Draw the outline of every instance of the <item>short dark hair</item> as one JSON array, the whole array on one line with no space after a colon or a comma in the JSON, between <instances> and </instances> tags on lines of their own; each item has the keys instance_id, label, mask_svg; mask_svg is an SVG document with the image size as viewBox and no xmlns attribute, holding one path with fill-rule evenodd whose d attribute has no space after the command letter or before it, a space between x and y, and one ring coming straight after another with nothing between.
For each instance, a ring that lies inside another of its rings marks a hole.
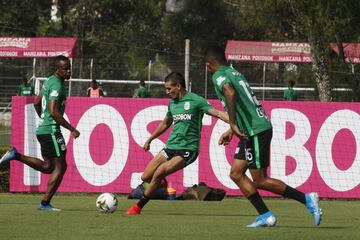
<instances>
[{"instance_id":1,"label":"short dark hair","mask_svg":"<svg viewBox=\"0 0 360 240\"><path fill-rule=\"evenodd\" d=\"M295 81L293 80L289 80L289 82L288 82L290 87L294 87L295 85Z\"/></svg>"},{"instance_id":2,"label":"short dark hair","mask_svg":"<svg viewBox=\"0 0 360 240\"><path fill-rule=\"evenodd\" d=\"M227 62L225 56L225 54L224 49L218 46L214 46L209 48L208 48L205 53L205 61L210 63L212 64L214 63L223 64Z\"/></svg>"},{"instance_id":3,"label":"short dark hair","mask_svg":"<svg viewBox=\"0 0 360 240\"><path fill-rule=\"evenodd\" d=\"M54 60L54 64L56 69L58 68L60 62L63 61L69 61L69 58L63 55L59 55L57 56L56 56Z\"/></svg>"},{"instance_id":4,"label":"short dark hair","mask_svg":"<svg viewBox=\"0 0 360 240\"><path fill-rule=\"evenodd\" d=\"M145 86L145 81L144 80L140 80L139 84L142 86Z\"/></svg>"},{"instance_id":5,"label":"short dark hair","mask_svg":"<svg viewBox=\"0 0 360 240\"><path fill-rule=\"evenodd\" d=\"M166 76L164 82L168 82L169 81L173 83L174 84L178 84L178 83L185 89L186 89L186 85L184 77L180 73L176 72L172 72Z\"/></svg>"}]
</instances>

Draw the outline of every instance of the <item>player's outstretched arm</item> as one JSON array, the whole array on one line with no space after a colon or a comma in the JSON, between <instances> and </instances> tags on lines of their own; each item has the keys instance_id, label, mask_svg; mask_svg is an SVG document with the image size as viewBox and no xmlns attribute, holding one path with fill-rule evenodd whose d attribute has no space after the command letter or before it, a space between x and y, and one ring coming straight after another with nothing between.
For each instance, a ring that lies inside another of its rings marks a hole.
<instances>
[{"instance_id":1,"label":"player's outstretched arm","mask_svg":"<svg viewBox=\"0 0 360 240\"><path fill-rule=\"evenodd\" d=\"M158 137L163 133L170 127L172 123L172 119L170 117L166 116L165 117L162 121L157 127L155 131L154 131L148 139L143 146L143 148L146 152L147 151L150 149L150 145L152 141Z\"/></svg>"},{"instance_id":2,"label":"player's outstretched arm","mask_svg":"<svg viewBox=\"0 0 360 240\"><path fill-rule=\"evenodd\" d=\"M74 138L76 138L80 136L80 132L76 129L68 122L66 121L62 115L62 114L59 113L58 108L58 104L56 100L49 100L49 109L48 109L50 114L57 123L67 129L71 132Z\"/></svg>"},{"instance_id":3,"label":"player's outstretched arm","mask_svg":"<svg viewBox=\"0 0 360 240\"><path fill-rule=\"evenodd\" d=\"M225 112L218 110L214 108L210 108L207 112L207 114L212 116L218 118L227 123L229 123L229 115Z\"/></svg>"}]
</instances>

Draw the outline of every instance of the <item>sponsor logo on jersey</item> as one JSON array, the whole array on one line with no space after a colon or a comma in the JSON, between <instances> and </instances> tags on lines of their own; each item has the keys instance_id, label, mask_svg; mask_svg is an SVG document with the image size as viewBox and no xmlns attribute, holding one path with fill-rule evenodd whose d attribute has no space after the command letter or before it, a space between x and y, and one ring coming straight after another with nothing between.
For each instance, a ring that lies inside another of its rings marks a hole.
<instances>
[{"instance_id":1,"label":"sponsor logo on jersey","mask_svg":"<svg viewBox=\"0 0 360 240\"><path fill-rule=\"evenodd\" d=\"M50 94L51 97L58 97L59 93L57 92L59 91L53 90L52 91Z\"/></svg>"},{"instance_id":2,"label":"sponsor logo on jersey","mask_svg":"<svg viewBox=\"0 0 360 240\"><path fill-rule=\"evenodd\" d=\"M192 118L192 114L175 114L177 115L173 115L173 119L174 121L181 120L191 120Z\"/></svg>"},{"instance_id":3,"label":"sponsor logo on jersey","mask_svg":"<svg viewBox=\"0 0 360 240\"><path fill-rule=\"evenodd\" d=\"M190 102L185 102L184 105L184 110L189 110L190 108Z\"/></svg>"},{"instance_id":4,"label":"sponsor logo on jersey","mask_svg":"<svg viewBox=\"0 0 360 240\"><path fill-rule=\"evenodd\" d=\"M227 78L224 76L220 76L216 79L217 85L219 85L220 87L221 83Z\"/></svg>"}]
</instances>

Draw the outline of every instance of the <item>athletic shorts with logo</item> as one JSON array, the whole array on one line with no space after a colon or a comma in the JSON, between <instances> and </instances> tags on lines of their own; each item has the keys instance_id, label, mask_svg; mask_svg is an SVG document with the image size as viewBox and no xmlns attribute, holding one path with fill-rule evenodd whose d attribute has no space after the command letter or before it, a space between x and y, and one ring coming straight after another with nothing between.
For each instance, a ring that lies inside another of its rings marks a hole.
<instances>
[{"instance_id":1,"label":"athletic shorts with logo","mask_svg":"<svg viewBox=\"0 0 360 240\"><path fill-rule=\"evenodd\" d=\"M37 135L37 138L40 144L41 148L41 153L44 158L49 158L51 159L55 157L60 157L62 158L66 156L66 145L65 141L61 132L58 132L50 134L45 134Z\"/></svg>"},{"instance_id":2,"label":"athletic shorts with logo","mask_svg":"<svg viewBox=\"0 0 360 240\"><path fill-rule=\"evenodd\" d=\"M249 141L245 142L239 142L235 152L234 159L246 160L248 165L248 169L254 169L265 168L269 166L270 158L270 145L272 137L272 129L270 129L253 136L249 138Z\"/></svg>"},{"instance_id":3,"label":"athletic shorts with logo","mask_svg":"<svg viewBox=\"0 0 360 240\"><path fill-rule=\"evenodd\" d=\"M187 166L192 163L196 160L199 153L197 152L186 150L173 150L165 148L163 148L160 152L161 154L169 160L173 158L174 157L178 156L182 157L185 161L185 166Z\"/></svg>"}]
</instances>

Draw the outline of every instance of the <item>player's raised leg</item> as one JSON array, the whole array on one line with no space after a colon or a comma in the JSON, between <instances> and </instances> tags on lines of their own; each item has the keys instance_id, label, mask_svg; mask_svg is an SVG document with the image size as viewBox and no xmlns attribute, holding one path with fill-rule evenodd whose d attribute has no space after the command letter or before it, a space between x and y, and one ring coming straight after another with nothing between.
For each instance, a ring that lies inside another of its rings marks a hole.
<instances>
[{"instance_id":1,"label":"player's raised leg","mask_svg":"<svg viewBox=\"0 0 360 240\"><path fill-rule=\"evenodd\" d=\"M179 156L176 156L171 159L170 160L163 163L158 167L154 173L151 181L145 190L144 195L138 202L138 203L129 208L127 212L125 213L128 215L133 215L140 214L143 207L149 202L152 197L152 195L155 191L157 189L160 187L162 182L165 177L185 167L185 159ZM165 156L164 157L166 160Z\"/></svg>"},{"instance_id":2,"label":"player's raised leg","mask_svg":"<svg viewBox=\"0 0 360 240\"><path fill-rule=\"evenodd\" d=\"M18 160L20 158L20 154L18 152L16 148L12 147L2 156L2 158L0 160L0 165L6 164L8 162L12 160Z\"/></svg>"}]
</instances>

